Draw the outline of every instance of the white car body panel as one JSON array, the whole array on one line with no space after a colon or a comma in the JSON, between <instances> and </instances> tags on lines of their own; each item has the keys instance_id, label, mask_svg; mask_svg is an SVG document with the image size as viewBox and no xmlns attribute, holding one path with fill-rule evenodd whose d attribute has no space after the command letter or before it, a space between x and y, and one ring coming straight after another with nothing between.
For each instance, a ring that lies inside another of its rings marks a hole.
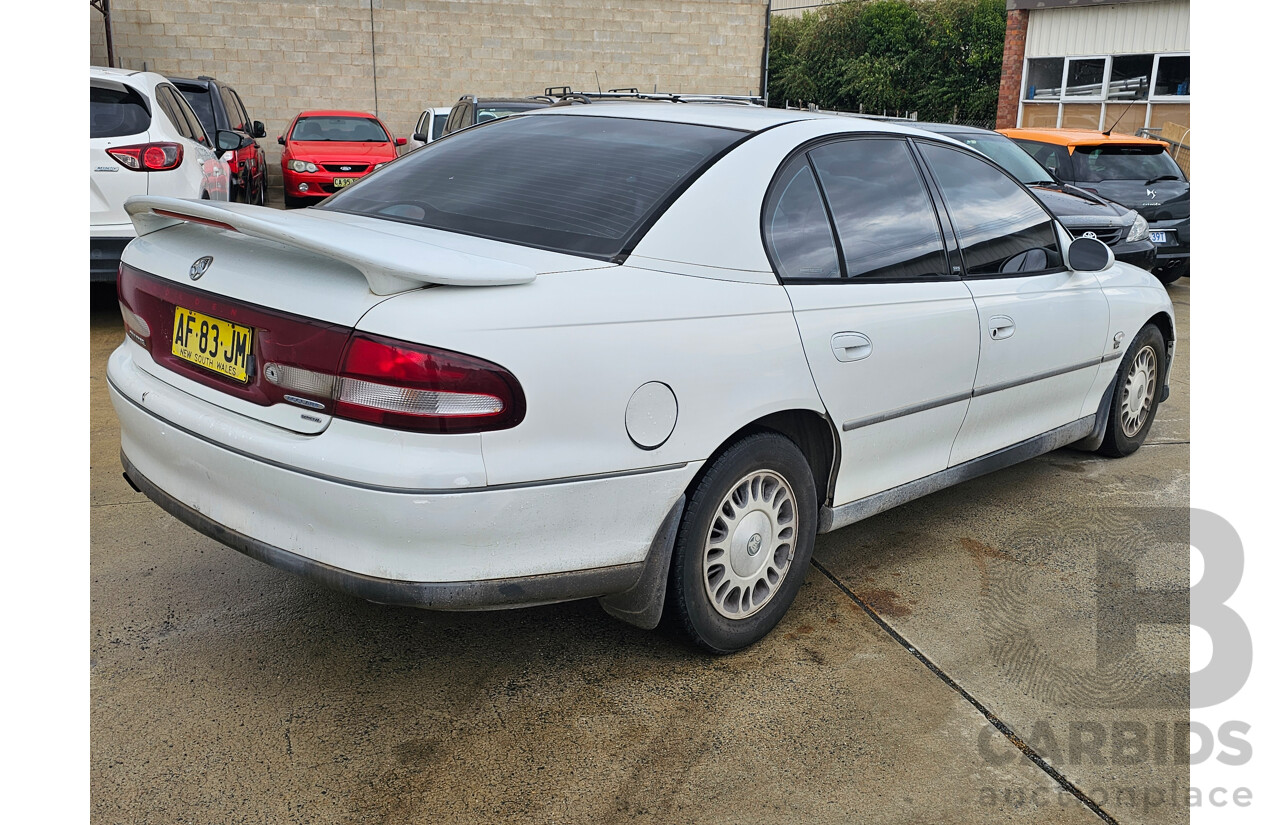
<instances>
[{"instance_id":1,"label":"white car body panel","mask_svg":"<svg viewBox=\"0 0 1280 825\"><path fill-rule=\"evenodd\" d=\"M378 304L361 319L359 328L402 340L429 331L429 344L495 361L520 378L526 394L529 412L519 427L482 435L489 484L510 484L705 460L733 430L767 414L790 409L823 410L800 347L786 294L778 287L695 278L622 266L604 271L593 270L545 275L526 285L484 289L440 288L409 293ZM641 449L629 439L624 421L629 398L643 383L662 382L673 390L679 408L671 437L654 450ZM770 375L768 392L762 392L756 376Z\"/></svg>"},{"instance_id":2,"label":"white car body panel","mask_svg":"<svg viewBox=\"0 0 1280 825\"><path fill-rule=\"evenodd\" d=\"M981 280L781 286L768 261L760 231L761 208L775 171L794 148L819 137L863 130L915 134L896 125L732 106L612 104L539 111L518 117L570 116L669 119L762 130L720 159L685 190L628 253L606 261L326 210L280 212L239 204L215 205L141 197L129 206L140 235L124 252L125 263L183 287L197 257L215 258L195 288L288 313L491 361L517 377L528 405L514 428L460 435L413 433L325 416L308 424L292 419L299 410L258 407L167 371L131 340L113 354L107 372L129 467L192 514L252 540L350 574L411 583L473 582L640 565L699 470L739 432L773 413L792 412L817 425L835 455L831 478L814 479L825 512L901 487L1094 414L1114 374L1113 337L1124 332L1124 348L1149 318L1173 311L1164 290L1151 275L1117 263L1102 272ZM644 448L628 434L628 407L640 388L656 385L668 387L677 407L667 437ZM837 361L831 339L838 333L863 333L874 345L867 359ZM975 397L973 391L1091 359L1099 365ZM984 328L995 313L1017 317L1013 339L991 342ZM231 225L228 231L155 214L158 208Z\"/></svg>"},{"instance_id":3,"label":"white car body panel","mask_svg":"<svg viewBox=\"0 0 1280 825\"><path fill-rule=\"evenodd\" d=\"M953 442L965 418L979 357L978 324L973 301L963 282L921 283L850 283L789 285L787 289L815 381L840 434L842 456L832 504L839 505L946 469ZM870 342L870 354L853 361L838 361L832 345L835 335L860 334ZM929 406L951 398L951 403Z\"/></svg>"},{"instance_id":4,"label":"white car body panel","mask_svg":"<svg viewBox=\"0 0 1280 825\"><path fill-rule=\"evenodd\" d=\"M973 400L950 457L953 466L1069 423L1080 417L1079 410L1098 372L1107 339L1108 307L1094 274L1069 271L1026 277L970 279L965 282L974 299L981 321L981 353ZM1012 336L997 340L992 335L996 316L1011 319L1016 326ZM1077 368L1059 375L1048 374L1073 367Z\"/></svg>"}]
</instances>

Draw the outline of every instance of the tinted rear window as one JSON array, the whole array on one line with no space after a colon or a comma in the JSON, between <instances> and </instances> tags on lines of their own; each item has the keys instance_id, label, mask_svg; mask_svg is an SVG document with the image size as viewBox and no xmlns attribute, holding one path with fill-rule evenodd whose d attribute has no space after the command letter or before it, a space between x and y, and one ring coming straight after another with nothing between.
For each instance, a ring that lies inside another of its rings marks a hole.
<instances>
[{"instance_id":1,"label":"tinted rear window","mask_svg":"<svg viewBox=\"0 0 1280 825\"><path fill-rule=\"evenodd\" d=\"M151 119L149 108L145 99L137 92L131 89L120 89L104 88L91 85L90 126L90 138L103 138L130 135L146 132L149 128Z\"/></svg>"},{"instance_id":2,"label":"tinted rear window","mask_svg":"<svg viewBox=\"0 0 1280 825\"><path fill-rule=\"evenodd\" d=\"M630 119L565 116L534 116L503 119L486 126L455 133L407 156L393 166L330 198L321 208L383 218L519 244L608 259L619 255L665 201L718 155L742 137L742 132L714 127Z\"/></svg>"},{"instance_id":3,"label":"tinted rear window","mask_svg":"<svg viewBox=\"0 0 1280 825\"><path fill-rule=\"evenodd\" d=\"M377 121L367 118L336 116L316 116L298 119L289 138L295 141L389 142L390 138Z\"/></svg>"},{"instance_id":4,"label":"tinted rear window","mask_svg":"<svg viewBox=\"0 0 1280 825\"><path fill-rule=\"evenodd\" d=\"M1078 146L1072 155L1077 181L1098 182L1112 180L1140 180L1146 182L1170 175L1180 181L1184 177L1176 163L1161 146Z\"/></svg>"},{"instance_id":5,"label":"tinted rear window","mask_svg":"<svg viewBox=\"0 0 1280 825\"><path fill-rule=\"evenodd\" d=\"M209 134L213 134L216 130L216 124L210 90L183 85L178 85L177 87L185 99L196 113L204 130Z\"/></svg>"}]
</instances>

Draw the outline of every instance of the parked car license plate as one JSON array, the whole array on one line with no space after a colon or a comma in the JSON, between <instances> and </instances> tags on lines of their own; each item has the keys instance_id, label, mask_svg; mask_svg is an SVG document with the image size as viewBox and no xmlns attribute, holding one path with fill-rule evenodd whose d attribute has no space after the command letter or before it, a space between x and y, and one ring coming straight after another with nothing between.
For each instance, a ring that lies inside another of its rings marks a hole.
<instances>
[{"instance_id":1,"label":"parked car license plate","mask_svg":"<svg viewBox=\"0 0 1280 825\"><path fill-rule=\"evenodd\" d=\"M252 351L252 329L176 306L174 317L172 352L175 356L242 382L248 382L248 366Z\"/></svg>"},{"instance_id":2,"label":"parked car license plate","mask_svg":"<svg viewBox=\"0 0 1280 825\"><path fill-rule=\"evenodd\" d=\"M1150 238L1153 243L1162 244L1168 242L1166 231L1150 231Z\"/></svg>"},{"instance_id":3,"label":"parked car license plate","mask_svg":"<svg viewBox=\"0 0 1280 825\"><path fill-rule=\"evenodd\" d=\"M357 178L351 177L343 177L341 178L334 178L333 182L334 188L341 188L349 185L355 182Z\"/></svg>"}]
</instances>

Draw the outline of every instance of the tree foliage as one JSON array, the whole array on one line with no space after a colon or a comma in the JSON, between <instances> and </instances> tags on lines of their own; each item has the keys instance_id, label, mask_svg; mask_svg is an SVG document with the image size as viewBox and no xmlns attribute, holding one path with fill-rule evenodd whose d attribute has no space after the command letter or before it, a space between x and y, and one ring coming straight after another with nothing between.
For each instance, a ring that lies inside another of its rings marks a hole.
<instances>
[{"instance_id":1,"label":"tree foliage","mask_svg":"<svg viewBox=\"0 0 1280 825\"><path fill-rule=\"evenodd\" d=\"M922 120L957 120L977 121L994 119L998 96L1005 31L1005 0L846 0L797 17L775 15L771 22L768 88L771 105L814 103L821 108L848 111L903 113L916 110Z\"/></svg>"}]
</instances>

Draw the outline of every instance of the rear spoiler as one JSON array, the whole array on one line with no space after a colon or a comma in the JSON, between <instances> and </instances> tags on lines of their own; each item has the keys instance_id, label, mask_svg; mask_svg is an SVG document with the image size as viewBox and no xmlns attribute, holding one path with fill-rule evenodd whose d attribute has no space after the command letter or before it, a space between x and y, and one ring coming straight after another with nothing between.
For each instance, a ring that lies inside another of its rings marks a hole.
<instances>
[{"instance_id":1,"label":"rear spoiler","mask_svg":"<svg viewBox=\"0 0 1280 825\"><path fill-rule=\"evenodd\" d=\"M193 223L289 245L346 263L363 273L373 294L388 295L430 284L462 286L510 285L528 283L536 279L536 271L526 266L459 251L362 226L308 214L308 210L284 211L250 205L150 196L130 197L124 204L139 237L182 223Z\"/></svg>"}]
</instances>

